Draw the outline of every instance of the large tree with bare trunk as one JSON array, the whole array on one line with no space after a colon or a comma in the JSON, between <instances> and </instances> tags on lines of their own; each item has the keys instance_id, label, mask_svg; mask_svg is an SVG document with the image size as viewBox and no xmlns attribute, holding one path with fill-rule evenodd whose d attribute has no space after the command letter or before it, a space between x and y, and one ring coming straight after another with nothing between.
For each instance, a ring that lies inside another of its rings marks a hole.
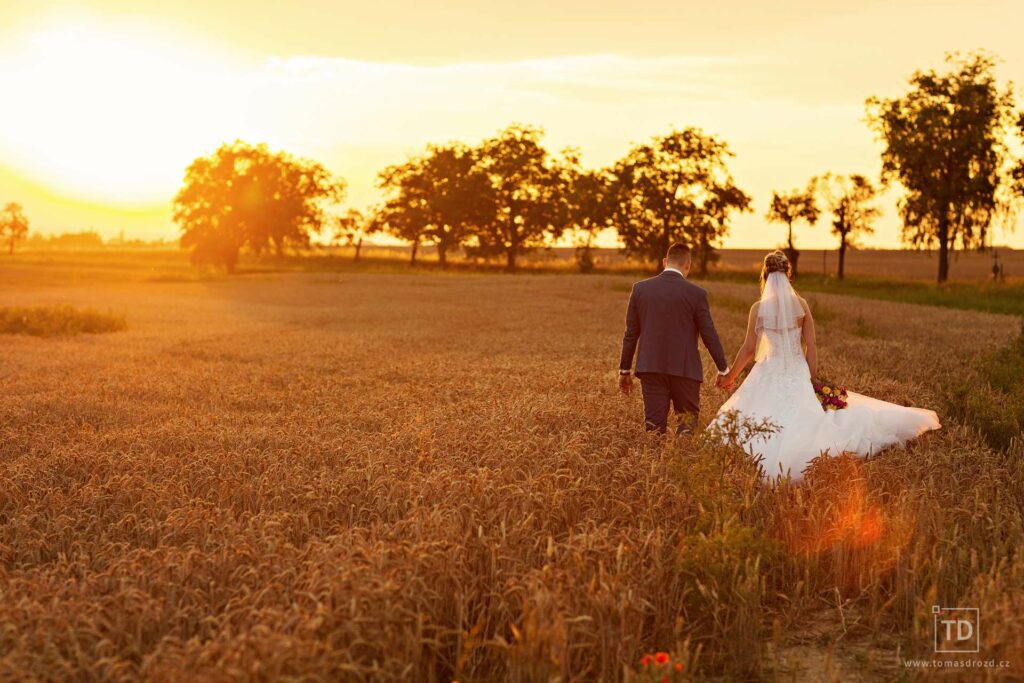
<instances>
[{"instance_id":1,"label":"large tree with bare trunk","mask_svg":"<svg viewBox=\"0 0 1024 683\"><path fill-rule=\"evenodd\" d=\"M952 249L982 247L995 217L1008 208L1006 175L1008 154L1004 140L1014 111L1011 88L1001 89L996 81L994 60L981 52L965 56L947 55L947 71L940 73L933 70L913 73L907 94L893 98L872 98L867 101L869 119L884 145L882 177L883 184L900 184L905 193L898 203L903 225L903 240L915 246L938 247L938 282L945 282L949 276L949 254Z\"/></svg>"},{"instance_id":2,"label":"large tree with bare trunk","mask_svg":"<svg viewBox=\"0 0 1024 683\"><path fill-rule=\"evenodd\" d=\"M796 189L789 192L773 192L769 210L766 216L766 220L787 225L787 241L786 252L792 267L792 277L798 277L798 264L800 252L796 247L794 239L793 227L795 223L802 221L813 227L819 217L819 210L816 202L814 182L812 181L805 190Z\"/></svg>"},{"instance_id":3,"label":"large tree with bare trunk","mask_svg":"<svg viewBox=\"0 0 1024 683\"><path fill-rule=\"evenodd\" d=\"M491 219L490 180L479 164L479 151L457 142L445 145L431 145L424 155L413 157L404 163L386 168L379 176L379 185L388 197L378 213L381 225L395 236L411 241L415 251L420 240L434 244L442 268L447 266L449 254L462 247L471 236Z\"/></svg>"},{"instance_id":4,"label":"large tree with bare trunk","mask_svg":"<svg viewBox=\"0 0 1024 683\"><path fill-rule=\"evenodd\" d=\"M280 256L287 245L308 246L311 236L320 232L329 219L329 212L344 196L344 184L318 163L295 158L285 152L273 152L264 145L252 145L237 141L222 146L209 156L198 158L187 167L184 185L173 200L174 218L182 230L181 247L190 249L193 261L222 265L230 272L234 271L241 250L246 247L257 253L272 248Z\"/></svg>"},{"instance_id":5,"label":"large tree with bare trunk","mask_svg":"<svg viewBox=\"0 0 1024 683\"><path fill-rule=\"evenodd\" d=\"M857 245L857 238L863 234L872 234L874 230L873 224L880 214L880 210L873 203L877 195L877 190L865 176L857 174L845 176L828 173L813 182L825 205L832 215L832 232L839 238L837 275L840 280L844 279L845 258L848 248Z\"/></svg>"},{"instance_id":6,"label":"large tree with bare trunk","mask_svg":"<svg viewBox=\"0 0 1024 683\"><path fill-rule=\"evenodd\" d=\"M486 195L490 202L490 208L484 211L488 218L475 232L476 243L472 252L484 256L504 256L508 271L516 271L520 254L533 248L552 244L564 231L568 224L563 178L558 162L541 143L542 130L528 126L512 125L493 138L485 140L478 148L479 166L489 180L489 189Z\"/></svg>"},{"instance_id":7,"label":"large tree with bare trunk","mask_svg":"<svg viewBox=\"0 0 1024 683\"><path fill-rule=\"evenodd\" d=\"M627 255L637 255L657 265L672 243L685 243L694 250L699 274L703 274L714 257L714 250L729 229L729 218L732 212L749 210L750 197L736 186L727 166L727 158L732 156L726 143L694 127L653 138L651 142L634 147L614 168L614 221Z\"/></svg>"}]
</instances>

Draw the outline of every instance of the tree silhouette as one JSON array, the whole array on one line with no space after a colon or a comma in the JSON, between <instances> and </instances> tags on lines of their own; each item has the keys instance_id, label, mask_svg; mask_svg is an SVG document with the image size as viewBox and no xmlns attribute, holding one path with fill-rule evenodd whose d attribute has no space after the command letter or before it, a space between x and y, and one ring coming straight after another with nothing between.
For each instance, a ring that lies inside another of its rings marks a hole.
<instances>
[{"instance_id":1,"label":"tree silhouette","mask_svg":"<svg viewBox=\"0 0 1024 683\"><path fill-rule=\"evenodd\" d=\"M576 251L577 264L582 272L591 272L594 267L592 253L593 239L605 228L611 227L614 207L613 203L611 178L607 170L589 170L582 167L577 149L570 149L563 152L563 162L561 166L563 193L567 223Z\"/></svg>"},{"instance_id":2,"label":"tree silhouette","mask_svg":"<svg viewBox=\"0 0 1024 683\"><path fill-rule=\"evenodd\" d=\"M680 131L675 131L632 149L614 168L614 219L627 255L638 255L657 265L673 242L685 243L695 250L698 258L698 272L705 272L716 245L728 231L728 216L732 211L749 209L750 198L735 186L726 164L726 158L732 155L725 143L693 127Z\"/></svg>"},{"instance_id":3,"label":"tree silhouette","mask_svg":"<svg viewBox=\"0 0 1024 683\"><path fill-rule=\"evenodd\" d=\"M751 197L733 185L731 179L724 185L713 185L709 194L703 205L703 219L695 222L697 238L696 242L697 274L702 277L707 276L709 263L718 260L719 256L716 252L716 246L728 232L728 219L730 211L739 211L743 212L751 210Z\"/></svg>"},{"instance_id":4,"label":"tree silhouette","mask_svg":"<svg viewBox=\"0 0 1024 683\"><path fill-rule=\"evenodd\" d=\"M185 185L175 199L176 218L182 225L184 242L195 242L200 258L205 250L199 242L212 238L229 251L247 245L258 254L271 247L280 255L287 243L306 246L311 233L319 232L325 219L324 203L340 200L343 186L318 164L296 160L284 153L273 153L264 145L253 146L240 142L224 145L209 157L197 159L187 170Z\"/></svg>"},{"instance_id":5,"label":"tree silhouette","mask_svg":"<svg viewBox=\"0 0 1024 683\"><path fill-rule=\"evenodd\" d=\"M898 205L903 223L903 239L914 246L939 247L938 282L947 281L949 273L949 250L958 248L983 247L987 232L995 215L1007 207L1001 195L1007 152L1004 141L1013 106L1011 89L1000 90L996 83L993 60L980 52L964 57L956 54L946 55L947 73L915 72L910 80L911 89L903 96L891 99L870 98L867 102L869 120L884 144L882 182L887 185L897 182L906 190Z\"/></svg>"},{"instance_id":6,"label":"tree silhouette","mask_svg":"<svg viewBox=\"0 0 1024 683\"><path fill-rule=\"evenodd\" d=\"M259 169L266 172L268 176L267 188L262 197L261 207L269 217L269 238L278 256L282 255L286 244L302 247L308 247L311 235L320 233L325 224L329 222L329 211L344 198L344 184L318 163L295 159L285 154L278 153L271 155L266 164Z\"/></svg>"},{"instance_id":7,"label":"tree silhouette","mask_svg":"<svg viewBox=\"0 0 1024 683\"><path fill-rule=\"evenodd\" d=\"M388 202L379 207L373 215L373 221L383 231L399 239L409 242L411 246L410 257L410 266L416 266L420 244L424 241L427 220L421 207L414 205L396 206Z\"/></svg>"},{"instance_id":8,"label":"tree silhouette","mask_svg":"<svg viewBox=\"0 0 1024 683\"><path fill-rule=\"evenodd\" d=\"M181 247L191 249L192 262L222 265L230 272L234 271L242 248L247 246L257 253L272 247L280 256L286 244L307 247L311 234L319 233L327 219L327 209L341 201L344 194L344 184L315 162L296 159L286 153L272 152L264 145L253 146L240 141L220 146L211 156L197 158L186 170L185 183L174 199L174 219L182 230Z\"/></svg>"},{"instance_id":9,"label":"tree silhouette","mask_svg":"<svg viewBox=\"0 0 1024 683\"><path fill-rule=\"evenodd\" d=\"M845 254L849 246L856 246L856 238L861 234L870 234L874 232L873 222L881 213L872 203L877 195L875 188L865 176L857 174L843 176L829 173L813 181L818 190L826 207L833 216L832 232L839 237L838 260L838 279L844 279Z\"/></svg>"},{"instance_id":10,"label":"tree silhouette","mask_svg":"<svg viewBox=\"0 0 1024 683\"><path fill-rule=\"evenodd\" d=\"M400 189L397 196L393 196L376 210L373 217L374 222L385 232L401 240L411 243L410 266L416 266L419 247L424 238L430 218L424 199L425 191L422 187L405 194L405 201L399 201L402 193ZM378 174L378 187L387 192L389 188L400 188L404 184L410 184L407 180L419 178L416 174L407 174L401 166L390 166Z\"/></svg>"},{"instance_id":11,"label":"tree silhouette","mask_svg":"<svg viewBox=\"0 0 1024 683\"><path fill-rule=\"evenodd\" d=\"M354 247L354 253L353 260L357 263L360 259L361 249L365 238L381 229L376 220L376 213L368 217L358 210L351 208L336 218L334 235L332 241Z\"/></svg>"},{"instance_id":12,"label":"tree silhouette","mask_svg":"<svg viewBox=\"0 0 1024 683\"><path fill-rule=\"evenodd\" d=\"M483 141L478 150L480 167L489 179L489 190L483 197L490 203L482 213L488 218L480 223L475 234L476 244L472 251L483 256L504 255L508 271L516 271L518 256L527 250L550 243L562 234L568 222L561 173L540 141L542 130L514 124L493 138Z\"/></svg>"},{"instance_id":13,"label":"tree silhouette","mask_svg":"<svg viewBox=\"0 0 1024 683\"><path fill-rule=\"evenodd\" d=\"M9 247L9 254L13 255L16 243L26 238L28 234L29 227L29 223L23 212L22 206L17 203L11 202L6 204L0 213L0 236L4 236L7 239Z\"/></svg>"},{"instance_id":14,"label":"tree silhouette","mask_svg":"<svg viewBox=\"0 0 1024 683\"><path fill-rule=\"evenodd\" d=\"M793 224L799 221L806 221L810 227L817 222L820 213L815 200L815 188L813 180L804 191L795 189L787 193L773 192L771 203L766 218L769 222L776 222L786 224L788 229L786 253L790 261L792 269L792 276L796 277L798 273L799 250L795 246L793 234Z\"/></svg>"},{"instance_id":15,"label":"tree silhouette","mask_svg":"<svg viewBox=\"0 0 1024 683\"><path fill-rule=\"evenodd\" d=\"M420 240L429 240L435 245L441 267L446 267L448 253L461 247L477 228L488 220L491 208L489 179L478 163L478 152L458 142L442 146L430 146L424 156L412 158L403 164L388 167L379 174L379 185L389 197L379 215L390 231L398 237L412 241L414 254Z\"/></svg>"},{"instance_id":16,"label":"tree silhouette","mask_svg":"<svg viewBox=\"0 0 1024 683\"><path fill-rule=\"evenodd\" d=\"M1010 191L1019 197L1024 197L1024 158L1020 158L1016 163L1011 170L1010 178L1011 182ZM1024 139L1024 112L1017 116L1016 127L1019 136Z\"/></svg>"}]
</instances>

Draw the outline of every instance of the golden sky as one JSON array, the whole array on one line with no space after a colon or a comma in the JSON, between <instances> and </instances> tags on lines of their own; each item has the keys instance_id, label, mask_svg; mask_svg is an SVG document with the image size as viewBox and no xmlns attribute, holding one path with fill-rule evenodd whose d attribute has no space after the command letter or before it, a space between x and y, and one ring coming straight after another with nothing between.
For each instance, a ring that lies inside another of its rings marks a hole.
<instances>
[{"instance_id":1,"label":"golden sky","mask_svg":"<svg viewBox=\"0 0 1024 683\"><path fill-rule=\"evenodd\" d=\"M866 96L900 94L913 69L939 66L945 51L984 48L1001 57L1000 78L1024 83L1024 4L1018 0L810 2L806 0L626 3L576 0L503 2L295 0L289 3L224 0L151 0L72 2L1 0L0 13L0 202L20 201L35 229L47 233L93 228L106 236L175 237L169 205L190 160L233 138L260 142L320 161L350 182L349 201L360 209L375 200L374 173L435 141L476 141L515 121L543 126L552 150L576 145L589 165L610 164L636 142L676 127L696 125L727 140L736 154L731 165L739 185L753 195L756 211L737 219L725 246L774 247L783 237L783 228L762 221L772 190L803 186L810 176L829 171L877 176L879 147L863 120ZM891 192L873 246L898 246L898 226ZM816 228L799 228L798 244L811 248L835 245L824 218ZM1024 228L996 240L1024 248Z\"/></svg>"}]
</instances>

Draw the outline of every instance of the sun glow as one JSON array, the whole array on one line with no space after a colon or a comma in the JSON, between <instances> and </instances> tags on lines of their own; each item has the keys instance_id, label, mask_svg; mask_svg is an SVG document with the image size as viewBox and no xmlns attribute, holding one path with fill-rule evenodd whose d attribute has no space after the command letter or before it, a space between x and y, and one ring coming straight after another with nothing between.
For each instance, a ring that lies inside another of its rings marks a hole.
<instances>
[{"instance_id":1,"label":"sun glow","mask_svg":"<svg viewBox=\"0 0 1024 683\"><path fill-rule=\"evenodd\" d=\"M316 160L346 181L350 205L365 210L380 200L376 173L433 143L458 140L473 144L514 122L543 126L547 149L579 148L586 166L613 164L634 144L677 127L695 126L726 141L736 156L729 164L739 186L754 198L754 212L736 216L725 247L775 246L786 231L763 221L771 191L802 187L811 176L830 171L878 176L879 146L864 122L864 98L899 93L912 70L937 65L944 50L988 46L1008 60L1000 78L1018 80L1024 55L1011 28L997 36L975 10L951 8L936 21L947 33L920 30L920 15L875 7L852 13L861 27L833 46L811 39L838 19L821 3L810 3L788 19L751 2L753 36L709 6L706 17L679 3L664 3L667 19L658 12L639 13L647 28L623 32L618 5L589 4L595 24L581 23L569 3L552 10L551 23L538 22L534 12L509 12L498 4L474 14L417 2L386 7L316 0L290 5L236 1L93 0L81 3L0 3L0 199L21 202L38 232L90 227L109 237L122 231L144 237L174 237L170 206L190 161L238 138ZM895 191L886 196L872 246L899 246ZM823 218L817 227L799 229L800 248L834 248L835 240ZM696 21L706 41L680 41L676 26ZM794 15L802 30L780 43L776 29L794 31ZM1020 230L1009 243L1022 245Z\"/></svg>"},{"instance_id":2,"label":"sun glow","mask_svg":"<svg viewBox=\"0 0 1024 683\"><path fill-rule=\"evenodd\" d=\"M11 52L0 56L0 91L12 95L0 113L0 155L31 179L77 199L135 205L167 203L168 189L177 186L189 161L229 137L244 134L246 80L233 73L229 61L150 28L143 30L77 22L73 25L54 26L28 34ZM234 97L225 97L227 88L234 89ZM221 106L227 100L236 106Z\"/></svg>"}]
</instances>

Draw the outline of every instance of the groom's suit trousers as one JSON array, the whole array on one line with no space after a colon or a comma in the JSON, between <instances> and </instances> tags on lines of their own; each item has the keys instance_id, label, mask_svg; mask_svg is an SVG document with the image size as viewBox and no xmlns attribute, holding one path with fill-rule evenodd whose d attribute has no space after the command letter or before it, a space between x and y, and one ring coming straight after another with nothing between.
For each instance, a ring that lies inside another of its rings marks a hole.
<instances>
[{"instance_id":1,"label":"groom's suit trousers","mask_svg":"<svg viewBox=\"0 0 1024 683\"><path fill-rule=\"evenodd\" d=\"M726 372L728 363L712 319L707 294L702 288L690 282L679 271L665 270L659 275L637 283L633 287L627 308L626 325L619 367L620 375L629 373L636 355L635 374L641 381L647 430L666 432L669 409L674 406L681 419L680 433L695 426L699 405L700 386L704 375L697 340L703 341L719 371Z\"/></svg>"},{"instance_id":2,"label":"groom's suit trousers","mask_svg":"<svg viewBox=\"0 0 1024 683\"><path fill-rule=\"evenodd\" d=\"M690 378L662 373L638 373L641 384L645 416L645 424L648 431L666 432L670 406L674 407L679 417L679 424L676 431L680 434L691 430L696 423L699 410L699 401L701 382Z\"/></svg>"}]
</instances>

